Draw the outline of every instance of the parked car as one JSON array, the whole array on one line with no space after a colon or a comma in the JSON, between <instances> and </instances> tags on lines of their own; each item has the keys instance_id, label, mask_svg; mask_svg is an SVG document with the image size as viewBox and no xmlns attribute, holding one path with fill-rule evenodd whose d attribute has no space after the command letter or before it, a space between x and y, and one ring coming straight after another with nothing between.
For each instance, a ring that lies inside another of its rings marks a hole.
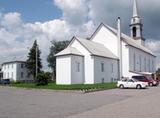
<instances>
[{"instance_id":1,"label":"parked car","mask_svg":"<svg viewBox=\"0 0 160 118\"><path fill-rule=\"evenodd\" d=\"M0 82L1 84L5 85L10 84L10 79L2 79Z\"/></svg>"},{"instance_id":2,"label":"parked car","mask_svg":"<svg viewBox=\"0 0 160 118\"><path fill-rule=\"evenodd\" d=\"M125 88L135 88L140 89L145 88L149 85L148 84L147 82L143 82L132 79L126 79L128 80L124 80L118 81L117 86L118 87L122 89Z\"/></svg>"},{"instance_id":3,"label":"parked car","mask_svg":"<svg viewBox=\"0 0 160 118\"><path fill-rule=\"evenodd\" d=\"M155 80L151 77L147 77L147 79L151 80L153 84L152 86L158 86L159 85L159 81Z\"/></svg>"},{"instance_id":4,"label":"parked car","mask_svg":"<svg viewBox=\"0 0 160 118\"><path fill-rule=\"evenodd\" d=\"M139 81L143 82L147 82L149 86L153 86L157 83L152 79L150 77L150 79L144 76L133 76L131 77Z\"/></svg>"}]
</instances>

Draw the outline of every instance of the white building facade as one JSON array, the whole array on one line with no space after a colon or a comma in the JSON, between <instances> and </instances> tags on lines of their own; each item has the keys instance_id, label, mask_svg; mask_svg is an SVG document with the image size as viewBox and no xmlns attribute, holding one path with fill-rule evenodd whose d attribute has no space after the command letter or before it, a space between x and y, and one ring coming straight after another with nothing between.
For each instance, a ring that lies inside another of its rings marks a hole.
<instances>
[{"instance_id":1,"label":"white building facade","mask_svg":"<svg viewBox=\"0 0 160 118\"><path fill-rule=\"evenodd\" d=\"M28 73L26 66L26 62L22 61L13 61L11 62L6 62L2 64L3 79L10 79L10 81L15 81L13 82L20 81L32 81L33 79L34 78L30 75Z\"/></svg>"},{"instance_id":2,"label":"white building facade","mask_svg":"<svg viewBox=\"0 0 160 118\"><path fill-rule=\"evenodd\" d=\"M75 37L73 37L68 47L64 50L57 54L56 55L57 57L56 62L57 66L56 72L57 70L57 74L56 84L89 84L109 82L113 82L118 80L124 77L130 77L134 75L140 75L143 73L155 73L156 61L156 57L154 53L145 47L145 40L142 34L142 22L138 14L137 4L137 0L134 0L133 11L133 16L131 20L130 31L131 29L131 36L128 36L122 33L121 34L120 21L120 17L118 20L117 29L115 29L102 23L100 25L93 34L89 40Z\"/></svg>"}]
</instances>

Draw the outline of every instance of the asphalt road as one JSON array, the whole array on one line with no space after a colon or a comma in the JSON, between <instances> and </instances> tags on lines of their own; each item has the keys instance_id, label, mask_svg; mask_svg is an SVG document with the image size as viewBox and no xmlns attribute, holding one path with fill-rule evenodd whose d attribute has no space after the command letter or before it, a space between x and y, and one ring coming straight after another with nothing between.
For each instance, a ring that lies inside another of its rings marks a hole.
<instances>
[{"instance_id":1,"label":"asphalt road","mask_svg":"<svg viewBox=\"0 0 160 118\"><path fill-rule=\"evenodd\" d=\"M130 94L128 93L129 91L131 95L133 92L133 96L128 99L111 104L100 107L93 110L87 111L83 113L79 114L69 117L67 118L160 118L160 87L154 87L144 90L137 91L137 93L135 93L136 90L119 90L120 95L122 94L127 95L125 94ZM112 90L113 94L114 94L116 90ZM121 92L123 91L123 93Z\"/></svg>"},{"instance_id":2,"label":"asphalt road","mask_svg":"<svg viewBox=\"0 0 160 118\"><path fill-rule=\"evenodd\" d=\"M117 89L98 92L84 94L80 93L70 92L58 92L47 90L36 90L24 89L4 87L0 87L0 118L67 118L65 117L72 118L159 118L160 116L160 87L153 87L148 89L142 90L129 89L123 90Z\"/></svg>"}]
</instances>

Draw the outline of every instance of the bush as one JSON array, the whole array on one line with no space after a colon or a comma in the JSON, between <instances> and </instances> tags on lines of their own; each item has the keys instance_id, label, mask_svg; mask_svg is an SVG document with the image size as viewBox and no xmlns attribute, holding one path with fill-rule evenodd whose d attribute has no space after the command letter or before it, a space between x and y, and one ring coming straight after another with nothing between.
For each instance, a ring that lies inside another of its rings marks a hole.
<instances>
[{"instance_id":1,"label":"bush","mask_svg":"<svg viewBox=\"0 0 160 118\"><path fill-rule=\"evenodd\" d=\"M47 77L48 82L52 82L52 73L49 72L45 72L45 74Z\"/></svg>"},{"instance_id":2,"label":"bush","mask_svg":"<svg viewBox=\"0 0 160 118\"><path fill-rule=\"evenodd\" d=\"M36 80L36 84L37 86L44 85L48 85L48 78L47 74L46 74L43 72L39 73L38 74Z\"/></svg>"}]
</instances>

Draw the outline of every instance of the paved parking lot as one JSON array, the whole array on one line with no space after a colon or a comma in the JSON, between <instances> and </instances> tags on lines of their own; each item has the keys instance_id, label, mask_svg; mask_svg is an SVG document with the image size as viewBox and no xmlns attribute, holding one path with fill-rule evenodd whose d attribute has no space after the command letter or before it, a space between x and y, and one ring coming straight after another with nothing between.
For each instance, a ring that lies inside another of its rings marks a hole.
<instances>
[{"instance_id":1,"label":"paved parking lot","mask_svg":"<svg viewBox=\"0 0 160 118\"><path fill-rule=\"evenodd\" d=\"M0 118L62 118L66 117L71 118L124 118L143 118L143 116L146 118L159 118L160 116L159 110L160 102L159 103L160 97L160 87L155 87L143 90L128 89L124 90L117 89L97 92L84 94L80 93L68 92L57 92L49 90L34 90L14 88L4 87L0 87Z\"/></svg>"}]
</instances>

